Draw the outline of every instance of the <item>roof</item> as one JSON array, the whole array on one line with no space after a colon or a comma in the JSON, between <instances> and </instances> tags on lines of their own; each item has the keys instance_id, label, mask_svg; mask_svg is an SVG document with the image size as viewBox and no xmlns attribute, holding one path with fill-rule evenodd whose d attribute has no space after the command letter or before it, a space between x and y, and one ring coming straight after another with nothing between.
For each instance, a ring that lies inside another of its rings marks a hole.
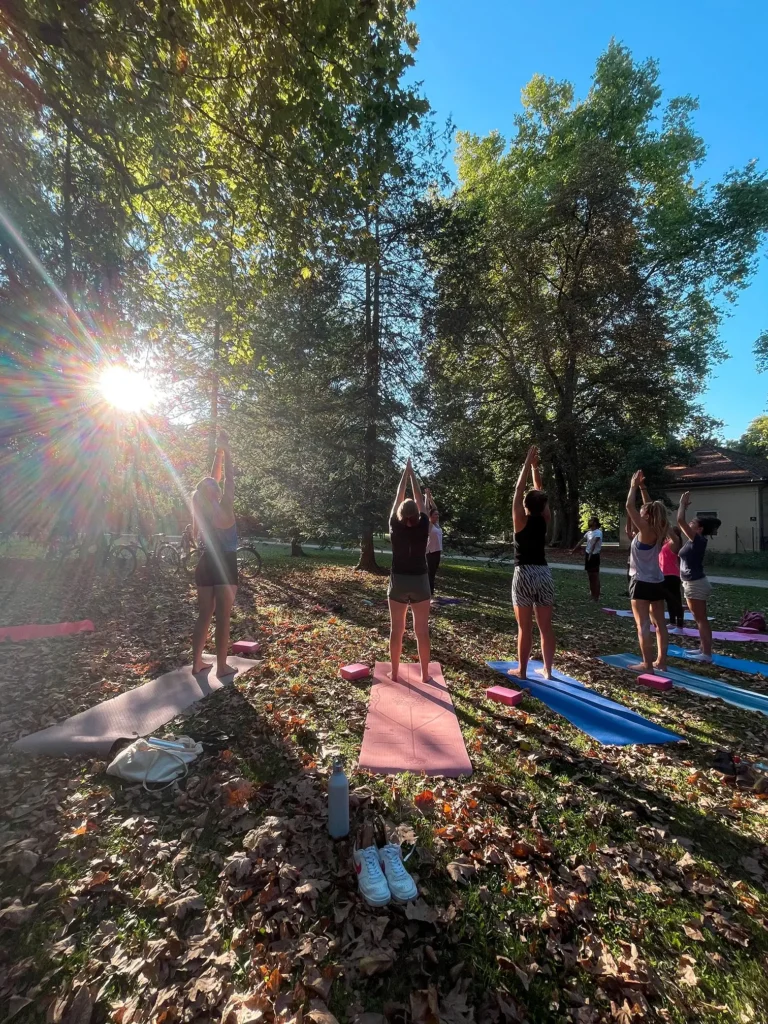
<instances>
[{"instance_id":1,"label":"roof","mask_svg":"<svg viewBox=\"0 0 768 1024\"><path fill-rule=\"evenodd\" d=\"M704 446L691 453L690 462L668 465L665 469L672 478L669 485L686 487L707 485L722 486L732 486L763 482L768 482L768 460L758 456L749 455L728 449L711 446Z\"/></svg>"}]
</instances>

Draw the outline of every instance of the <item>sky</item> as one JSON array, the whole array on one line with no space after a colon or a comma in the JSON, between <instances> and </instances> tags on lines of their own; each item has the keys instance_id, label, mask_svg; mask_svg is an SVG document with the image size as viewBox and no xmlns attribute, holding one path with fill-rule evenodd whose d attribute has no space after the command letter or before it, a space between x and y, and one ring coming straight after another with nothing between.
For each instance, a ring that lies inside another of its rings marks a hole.
<instances>
[{"instance_id":1,"label":"sky","mask_svg":"<svg viewBox=\"0 0 768 1024\"><path fill-rule=\"evenodd\" d=\"M657 58L664 96L693 95L701 104L693 124L708 146L707 159L698 174L702 180L717 181L731 167L741 167L754 157L768 171L768 80L765 43L768 38L768 4L763 0L664 0L419 0L414 16L420 37L415 74L440 121L450 116L458 128L483 136L495 128L508 138L513 132L513 115L520 110L520 91L535 73L572 82L579 99L587 93L596 60L613 38L629 47L635 59ZM751 420L768 410L768 374L757 374L752 351L755 339L768 327L768 246L761 254L758 273L733 307L720 333L730 358L716 368L702 402L709 414L725 421L724 436L732 439L742 434Z\"/></svg>"}]
</instances>

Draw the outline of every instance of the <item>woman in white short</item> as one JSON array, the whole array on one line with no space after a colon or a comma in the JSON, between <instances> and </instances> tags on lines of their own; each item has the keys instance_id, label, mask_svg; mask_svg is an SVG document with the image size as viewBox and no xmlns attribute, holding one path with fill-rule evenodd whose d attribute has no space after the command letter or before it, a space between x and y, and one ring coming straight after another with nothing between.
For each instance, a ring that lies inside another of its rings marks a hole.
<instances>
[{"instance_id":1,"label":"woman in white short","mask_svg":"<svg viewBox=\"0 0 768 1024\"><path fill-rule=\"evenodd\" d=\"M691 502L690 493L686 491L681 497L678 510L677 519L678 526L687 539L679 551L680 574L684 595L690 610L694 616L699 632L701 650L693 657L701 662L712 663L712 632L707 613L707 604L712 592L712 587L704 572L703 564L709 536L715 536L721 523L719 519L712 517L696 517L686 522L686 513Z\"/></svg>"}]
</instances>

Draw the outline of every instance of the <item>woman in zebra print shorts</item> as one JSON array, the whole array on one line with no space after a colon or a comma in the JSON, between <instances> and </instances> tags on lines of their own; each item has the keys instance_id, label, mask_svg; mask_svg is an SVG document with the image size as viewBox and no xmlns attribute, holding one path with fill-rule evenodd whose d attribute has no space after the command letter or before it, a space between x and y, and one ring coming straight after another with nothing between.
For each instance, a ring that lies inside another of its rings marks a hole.
<instances>
[{"instance_id":1,"label":"woman in zebra print shorts","mask_svg":"<svg viewBox=\"0 0 768 1024\"><path fill-rule=\"evenodd\" d=\"M537 449L532 445L517 481L513 504L513 517L515 548L515 565L512 586L512 600L518 625L518 670L514 675L525 681L531 651L533 619L534 613L540 634L545 678L551 678L555 647L555 640L552 622L552 608L554 601L554 585L551 571L546 562L545 549L547 527L551 516L547 494L543 491ZM532 473L534 488L523 496L530 472Z\"/></svg>"}]
</instances>

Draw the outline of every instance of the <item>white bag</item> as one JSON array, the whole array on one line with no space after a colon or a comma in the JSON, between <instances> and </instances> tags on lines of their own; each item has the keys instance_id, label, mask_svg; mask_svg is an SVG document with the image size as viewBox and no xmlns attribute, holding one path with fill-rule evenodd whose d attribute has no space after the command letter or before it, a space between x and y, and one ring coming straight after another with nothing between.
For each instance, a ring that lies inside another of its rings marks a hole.
<instances>
[{"instance_id":1,"label":"white bag","mask_svg":"<svg viewBox=\"0 0 768 1024\"><path fill-rule=\"evenodd\" d=\"M202 745L186 736L181 736L172 741L152 737L137 739L118 753L106 769L107 773L132 783L142 783L145 789L150 790L149 783L157 784L151 790L163 789L173 784L175 780L188 774L188 767L203 751Z\"/></svg>"}]
</instances>

